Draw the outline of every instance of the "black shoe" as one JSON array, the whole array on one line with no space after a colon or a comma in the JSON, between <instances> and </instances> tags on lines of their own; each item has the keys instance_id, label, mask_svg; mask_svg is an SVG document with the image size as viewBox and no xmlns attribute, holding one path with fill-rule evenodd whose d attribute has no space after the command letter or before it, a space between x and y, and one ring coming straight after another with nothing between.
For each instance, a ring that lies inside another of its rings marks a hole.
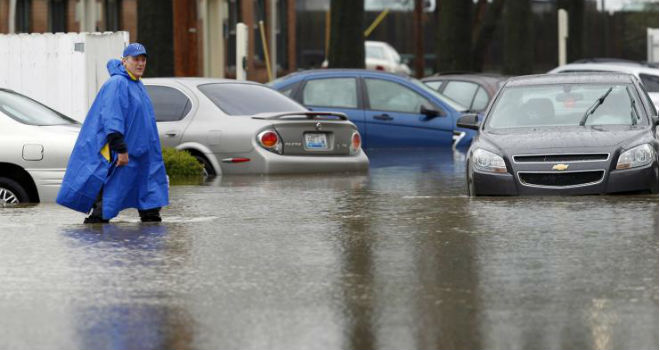
<instances>
[{"instance_id":1,"label":"black shoe","mask_svg":"<svg viewBox=\"0 0 660 350\"><path fill-rule=\"evenodd\" d=\"M95 216L90 216L84 219L84 224L94 224L105 223L109 223L109 220L102 219L101 217Z\"/></svg>"},{"instance_id":2,"label":"black shoe","mask_svg":"<svg viewBox=\"0 0 660 350\"><path fill-rule=\"evenodd\" d=\"M162 218L158 215L148 215L146 216L142 216L141 218L141 222L145 223L146 222L162 222Z\"/></svg>"}]
</instances>

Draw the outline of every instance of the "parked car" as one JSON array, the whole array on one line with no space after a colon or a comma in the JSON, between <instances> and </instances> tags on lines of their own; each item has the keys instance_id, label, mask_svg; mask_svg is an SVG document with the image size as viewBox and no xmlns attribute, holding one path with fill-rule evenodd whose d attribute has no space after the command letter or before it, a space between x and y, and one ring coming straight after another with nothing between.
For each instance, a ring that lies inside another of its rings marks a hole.
<instances>
[{"instance_id":1,"label":"parked car","mask_svg":"<svg viewBox=\"0 0 660 350\"><path fill-rule=\"evenodd\" d=\"M475 115L462 116L457 124L479 131L468 151L466 178L468 193L472 195L571 194L595 194L625 192L658 192L658 142L657 135L658 119L640 81L632 75L616 73L574 73L525 76L510 79L502 88L487 111L483 123L479 123Z\"/></svg>"},{"instance_id":2,"label":"parked car","mask_svg":"<svg viewBox=\"0 0 660 350\"><path fill-rule=\"evenodd\" d=\"M375 41L365 41L365 68L369 70L374 70L387 72L404 75L411 75L411 70L407 64L402 59L398 52L389 44L385 42ZM328 62L326 59L322 64L323 69L328 67Z\"/></svg>"},{"instance_id":3,"label":"parked car","mask_svg":"<svg viewBox=\"0 0 660 350\"><path fill-rule=\"evenodd\" d=\"M344 113L358 127L365 148L382 147L419 147L452 146L455 133L459 143L468 143L474 131L465 129L456 129L456 120L466 108L446 97L441 95L416 79L389 73L355 69L325 69L293 73L270 83L271 87L292 98L312 110L327 110Z\"/></svg>"},{"instance_id":4,"label":"parked car","mask_svg":"<svg viewBox=\"0 0 660 350\"><path fill-rule=\"evenodd\" d=\"M448 74L438 74L422 79L422 82L443 95L448 97L462 105L467 107L469 111L476 112L483 112L492 98L508 78L505 76L492 74L470 73L452 73Z\"/></svg>"},{"instance_id":5,"label":"parked car","mask_svg":"<svg viewBox=\"0 0 660 350\"><path fill-rule=\"evenodd\" d=\"M361 137L355 125L343 114L312 112L296 102L258 83L219 79L195 78L152 78L142 79L152 100L162 145L188 151L200 161L209 175L232 174L257 174L365 171L368 167L368 160L361 147Z\"/></svg>"},{"instance_id":6,"label":"parked car","mask_svg":"<svg viewBox=\"0 0 660 350\"><path fill-rule=\"evenodd\" d=\"M659 104L660 100L659 95L659 76L657 67L653 68L647 65L631 61L612 59L585 59L557 67L548 73L594 72L617 72L635 75L642 83L643 88L645 89L653 103L656 115L659 108Z\"/></svg>"},{"instance_id":7,"label":"parked car","mask_svg":"<svg viewBox=\"0 0 660 350\"><path fill-rule=\"evenodd\" d=\"M61 184L68 161L69 156L77 138L80 128L80 124L74 120L28 97L11 90L0 89L0 129L2 133L0 140L0 204L14 204L18 203L54 201Z\"/></svg>"}]
</instances>

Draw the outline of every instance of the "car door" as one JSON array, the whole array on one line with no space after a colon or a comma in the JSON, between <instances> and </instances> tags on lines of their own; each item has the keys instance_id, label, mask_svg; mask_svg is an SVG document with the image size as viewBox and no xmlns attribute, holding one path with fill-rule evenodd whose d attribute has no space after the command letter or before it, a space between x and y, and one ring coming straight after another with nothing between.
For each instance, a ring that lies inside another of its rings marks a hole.
<instances>
[{"instance_id":1,"label":"car door","mask_svg":"<svg viewBox=\"0 0 660 350\"><path fill-rule=\"evenodd\" d=\"M368 137L366 129L364 125L364 109L363 111L359 91L359 83L357 78L353 76L341 76L339 77L313 77L306 80L301 90L298 94L298 99L301 104L313 111L331 111L344 113L357 127L362 137L363 144L367 142Z\"/></svg>"},{"instance_id":2,"label":"car door","mask_svg":"<svg viewBox=\"0 0 660 350\"><path fill-rule=\"evenodd\" d=\"M439 106L432 103L418 91L401 83L377 78L365 77L364 82L366 93L366 99L365 120L367 132L369 136L369 147L422 147L451 145L453 132L452 118ZM441 115L430 117L421 113L422 106L438 111Z\"/></svg>"},{"instance_id":3,"label":"car door","mask_svg":"<svg viewBox=\"0 0 660 350\"><path fill-rule=\"evenodd\" d=\"M192 118L193 100L177 86L164 83L148 83L145 87L149 93L153 106L162 147L175 147L180 144L184 132L189 123Z\"/></svg>"}]
</instances>

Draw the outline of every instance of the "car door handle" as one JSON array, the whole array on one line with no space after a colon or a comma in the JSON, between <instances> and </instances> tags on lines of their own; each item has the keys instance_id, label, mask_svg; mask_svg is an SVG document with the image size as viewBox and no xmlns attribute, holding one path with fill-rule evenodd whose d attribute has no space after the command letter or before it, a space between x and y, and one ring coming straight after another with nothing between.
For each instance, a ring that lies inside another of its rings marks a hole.
<instances>
[{"instance_id":1,"label":"car door handle","mask_svg":"<svg viewBox=\"0 0 660 350\"><path fill-rule=\"evenodd\" d=\"M380 114L382 115L377 115L373 116L373 120L374 119L380 120L387 121L393 120L393 117L392 117L387 114Z\"/></svg>"},{"instance_id":2,"label":"car door handle","mask_svg":"<svg viewBox=\"0 0 660 350\"><path fill-rule=\"evenodd\" d=\"M177 135L177 132L175 131L169 131L165 132L165 135L169 137L173 137Z\"/></svg>"}]
</instances>

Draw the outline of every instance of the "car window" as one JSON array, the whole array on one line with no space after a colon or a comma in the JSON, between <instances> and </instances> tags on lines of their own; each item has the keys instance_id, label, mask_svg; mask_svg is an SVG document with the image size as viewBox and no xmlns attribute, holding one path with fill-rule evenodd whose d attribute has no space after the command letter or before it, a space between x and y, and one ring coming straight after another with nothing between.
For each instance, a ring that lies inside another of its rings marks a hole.
<instances>
[{"instance_id":1,"label":"car window","mask_svg":"<svg viewBox=\"0 0 660 350\"><path fill-rule=\"evenodd\" d=\"M476 95L473 102L472 107L471 109L475 111L480 111L484 110L487 106L489 101L488 95L485 89L481 87L479 87Z\"/></svg>"},{"instance_id":2,"label":"car window","mask_svg":"<svg viewBox=\"0 0 660 350\"><path fill-rule=\"evenodd\" d=\"M182 119L187 115L191 108L191 102L185 94L174 88L165 86L147 85L146 88L149 94L153 104L156 121L161 122L165 122L178 121Z\"/></svg>"},{"instance_id":3,"label":"car window","mask_svg":"<svg viewBox=\"0 0 660 350\"><path fill-rule=\"evenodd\" d=\"M406 87L393 82L377 79L365 79L371 109L376 110L392 111L419 114L422 104L428 104L427 100L417 93Z\"/></svg>"},{"instance_id":4,"label":"car window","mask_svg":"<svg viewBox=\"0 0 660 350\"><path fill-rule=\"evenodd\" d=\"M198 89L214 103L219 108L228 115L233 115L250 116L261 113L269 113L307 111L307 109L296 102L276 91L262 85L243 83L211 83L211 84L198 85Z\"/></svg>"},{"instance_id":5,"label":"car window","mask_svg":"<svg viewBox=\"0 0 660 350\"><path fill-rule=\"evenodd\" d=\"M427 85L429 87L437 91L440 91L441 86L443 85L443 81L424 81L423 83Z\"/></svg>"},{"instance_id":6,"label":"car window","mask_svg":"<svg viewBox=\"0 0 660 350\"><path fill-rule=\"evenodd\" d=\"M460 81L449 81L446 86L442 92L444 95L461 104L465 106L470 106L478 86L477 84L468 82Z\"/></svg>"},{"instance_id":7,"label":"car window","mask_svg":"<svg viewBox=\"0 0 660 350\"><path fill-rule=\"evenodd\" d=\"M659 92L659 82L658 75L642 74L641 72L639 75L641 80L644 85L644 86L648 92Z\"/></svg>"},{"instance_id":8,"label":"car window","mask_svg":"<svg viewBox=\"0 0 660 350\"><path fill-rule=\"evenodd\" d=\"M592 111L586 121L585 125L619 125L648 124L641 111L639 101L633 86L629 84L556 84L552 85L505 87L488 117L487 125L491 128L506 128L552 126L568 126L579 125L588 110ZM602 98L602 103L596 107L596 101Z\"/></svg>"},{"instance_id":9,"label":"car window","mask_svg":"<svg viewBox=\"0 0 660 350\"><path fill-rule=\"evenodd\" d=\"M386 58L384 48L380 46L366 45L366 57L380 59L384 59Z\"/></svg>"},{"instance_id":10,"label":"car window","mask_svg":"<svg viewBox=\"0 0 660 350\"><path fill-rule=\"evenodd\" d=\"M409 81L413 84L444 103L448 105L455 110L459 112L466 111L468 108L456 102L444 95L426 85L420 81L416 79L410 79Z\"/></svg>"},{"instance_id":11,"label":"car window","mask_svg":"<svg viewBox=\"0 0 660 350\"><path fill-rule=\"evenodd\" d=\"M357 84L355 78L331 78L327 79L323 79L309 80L305 85L303 91L303 104L310 106L338 107L345 108L357 108Z\"/></svg>"},{"instance_id":12,"label":"car window","mask_svg":"<svg viewBox=\"0 0 660 350\"><path fill-rule=\"evenodd\" d=\"M76 121L32 99L17 93L3 90L0 90L0 112L2 112L11 118L21 123L30 125L45 126L57 125L78 124Z\"/></svg>"}]
</instances>

